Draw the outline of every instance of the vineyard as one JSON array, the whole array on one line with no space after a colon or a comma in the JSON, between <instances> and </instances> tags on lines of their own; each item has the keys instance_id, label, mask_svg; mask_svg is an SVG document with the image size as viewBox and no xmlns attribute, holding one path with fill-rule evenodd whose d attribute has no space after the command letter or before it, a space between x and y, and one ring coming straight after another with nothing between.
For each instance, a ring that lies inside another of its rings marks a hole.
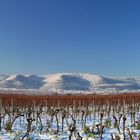
<instances>
[{"instance_id":1,"label":"vineyard","mask_svg":"<svg viewBox=\"0 0 140 140\"><path fill-rule=\"evenodd\" d=\"M140 94L136 93L131 94L125 93L127 94L105 95L56 95L38 95L34 96L21 94L23 95L0 94L0 139L3 140L140 140Z\"/></svg>"}]
</instances>

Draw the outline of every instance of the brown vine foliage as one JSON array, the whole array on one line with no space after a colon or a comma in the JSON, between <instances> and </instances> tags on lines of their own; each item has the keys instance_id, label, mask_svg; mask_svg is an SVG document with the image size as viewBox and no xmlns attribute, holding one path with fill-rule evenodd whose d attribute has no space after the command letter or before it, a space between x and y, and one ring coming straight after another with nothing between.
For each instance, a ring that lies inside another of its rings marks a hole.
<instances>
[{"instance_id":1,"label":"brown vine foliage","mask_svg":"<svg viewBox=\"0 0 140 140\"><path fill-rule=\"evenodd\" d=\"M56 94L50 95L28 95L24 93L22 94L10 94L10 91L9 94L0 93L0 98L2 101L2 105L5 106L10 106L11 104L11 100L13 101L13 105L16 106L34 106L32 105L41 106L62 106L74 106L72 105L79 106L98 105L104 105L115 106L119 104L119 105L123 105L125 100L126 105L127 104L138 103L140 102L140 93L129 93L110 95L98 95L94 94L90 95L82 95L78 94L72 95L60 95Z\"/></svg>"}]
</instances>

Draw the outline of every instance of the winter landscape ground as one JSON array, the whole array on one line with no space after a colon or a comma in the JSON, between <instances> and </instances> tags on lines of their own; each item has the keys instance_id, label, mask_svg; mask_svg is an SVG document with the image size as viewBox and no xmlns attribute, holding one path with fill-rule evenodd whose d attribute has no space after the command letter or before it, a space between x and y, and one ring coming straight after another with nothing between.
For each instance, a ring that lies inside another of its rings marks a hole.
<instances>
[{"instance_id":1,"label":"winter landscape ground","mask_svg":"<svg viewBox=\"0 0 140 140\"><path fill-rule=\"evenodd\" d=\"M137 93L130 94L126 94L112 95L59 95L37 96L20 94L20 95L15 94L15 95L11 94L7 95L1 94L0 103L0 109L1 113L0 120L0 138L3 140L120 140L140 140L140 122L139 105L140 95Z\"/></svg>"}]
</instances>

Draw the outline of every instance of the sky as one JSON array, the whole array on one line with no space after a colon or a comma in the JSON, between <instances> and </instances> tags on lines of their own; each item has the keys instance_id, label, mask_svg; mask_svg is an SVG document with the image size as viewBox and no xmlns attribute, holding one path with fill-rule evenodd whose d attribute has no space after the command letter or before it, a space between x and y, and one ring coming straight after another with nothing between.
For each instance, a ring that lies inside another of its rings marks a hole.
<instances>
[{"instance_id":1,"label":"sky","mask_svg":"<svg viewBox=\"0 0 140 140\"><path fill-rule=\"evenodd\" d=\"M140 0L0 0L0 74L31 74L44 75L50 73L68 72L77 73L86 73L97 74L107 76L140 76L140 7Z\"/></svg>"}]
</instances>

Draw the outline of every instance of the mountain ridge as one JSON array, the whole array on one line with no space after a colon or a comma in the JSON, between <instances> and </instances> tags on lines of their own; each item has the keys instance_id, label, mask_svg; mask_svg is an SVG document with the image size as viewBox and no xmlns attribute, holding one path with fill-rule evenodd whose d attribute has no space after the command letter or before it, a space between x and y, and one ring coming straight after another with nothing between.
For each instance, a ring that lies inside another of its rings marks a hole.
<instances>
[{"instance_id":1,"label":"mountain ridge","mask_svg":"<svg viewBox=\"0 0 140 140\"><path fill-rule=\"evenodd\" d=\"M66 92L64 93L70 92L74 92L72 93L79 92L93 92L102 93L107 92L111 93L124 92L128 91L129 92L133 92L140 91L140 78L132 77L131 78L127 77L108 77L97 75L85 73L56 73L54 74L50 74L42 76L32 75L26 75L18 74L9 76L7 75L0 75L0 89L4 89L13 90L11 89L19 90L23 89L24 90L35 90L40 91L59 92Z\"/></svg>"}]
</instances>

